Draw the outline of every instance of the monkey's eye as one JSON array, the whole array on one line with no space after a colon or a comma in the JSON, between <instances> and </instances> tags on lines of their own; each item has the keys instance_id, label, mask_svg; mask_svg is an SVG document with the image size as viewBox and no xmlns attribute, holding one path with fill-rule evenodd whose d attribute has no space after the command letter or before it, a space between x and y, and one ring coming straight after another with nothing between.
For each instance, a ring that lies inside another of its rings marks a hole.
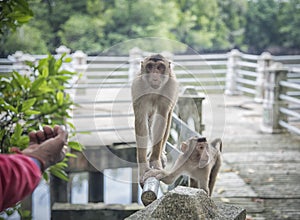
<instances>
[{"instance_id":1,"label":"monkey's eye","mask_svg":"<svg viewBox=\"0 0 300 220\"><path fill-rule=\"evenodd\" d=\"M153 68L153 64L152 63L148 63L145 68L146 68L146 70L148 73L151 72Z\"/></svg>"},{"instance_id":2,"label":"monkey's eye","mask_svg":"<svg viewBox=\"0 0 300 220\"><path fill-rule=\"evenodd\" d=\"M161 64L159 64L157 68L162 74L165 70L165 65Z\"/></svg>"}]
</instances>

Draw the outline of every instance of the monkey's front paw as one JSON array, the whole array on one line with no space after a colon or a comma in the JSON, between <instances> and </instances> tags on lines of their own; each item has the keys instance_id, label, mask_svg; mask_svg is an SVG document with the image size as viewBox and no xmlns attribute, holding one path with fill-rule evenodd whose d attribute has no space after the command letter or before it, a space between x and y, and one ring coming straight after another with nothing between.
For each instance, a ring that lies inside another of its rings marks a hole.
<instances>
[{"instance_id":1,"label":"monkey's front paw","mask_svg":"<svg viewBox=\"0 0 300 220\"><path fill-rule=\"evenodd\" d=\"M168 174L163 170L152 169L148 171L147 171L144 176L144 180L145 180L151 177L154 177L159 180L165 177Z\"/></svg>"},{"instance_id":2,"label":"monkey's front paw","mask_svg":"<svg viewBox=\"0 0 300 220\"><path fill-rule=\"evenodd\" d=\"M161 170L163 169L163 166L161 160L158 160L154 161L150 161L150 166L152 169Z\"/></svg>"},{"instance_id":3,"label":"monkey's front paw","mask_svg":"<svg viewBox=\"0 0 300 220\"><path fill-rule=\"evenodd\" d=\"M146 179L144 177L145 173L146 173L151 169L146 165L144 166L140 166L139 169L139 182L141 186L142 188Z\"/></svg>"}]
</instances>

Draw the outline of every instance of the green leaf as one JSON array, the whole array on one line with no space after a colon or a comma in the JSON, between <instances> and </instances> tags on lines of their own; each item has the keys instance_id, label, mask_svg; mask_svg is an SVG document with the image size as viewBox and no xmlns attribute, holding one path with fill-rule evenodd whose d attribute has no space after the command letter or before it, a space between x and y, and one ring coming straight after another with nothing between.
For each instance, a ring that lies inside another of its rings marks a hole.
<instances>
[{"instance_id":1,"label":"green leaf","mask_svg":"<svg viewBox=\"0 0 300 220\"><path fill-rule=\"evenodd\" d=\"M18 213L20 214L22 220L23 219L31 219L31 212L28 210L18 209Z\"/></svg>"},{"instance_id":2,"label":"green leaf","mask_svg":"<svg viewBox=\"0 0 300 220\"><path fill-rule=\"evenodd\" d=\"M23 113L25 113L25 115L36 115L42 113L40 111L32 110L27 110Z\"/></svg>"},{"instance_id":3,"label":"green leaf","mask_svg":"<svg viewBox=\"0 0 300 220\"><path fill-rule=\"evenodd\" d=\"M6 102L5 101L3 107L6 109L11 111L15 113L18 113L17 107L16 109L15 107L11 105Z\"/></svg>"},{"instance_id":4,"label":"green leaf","mask_svg":"<svg viewBox=\"0 0 300 220\"><path fill-rule=\"evenodd\" d=\"M66 63L70 63L72 60L72 58L70 57L68 57L64 59L65 64Z\"/></svg>"},{"instance_id":5,"label":"green leaf","mask_svg":"<svg viewBox=\"0 0 300 220\"><path fill-rule=\"evenodd\" d=\"M48 78L49 73L49 69L46 67L45 66L42 70L42 76L46 78L47 76Z\"/></svg>"},{"instance_id":6,"label":"green leaf","mask_svg":"<svg viewBox=\"0 0 300 220\"><path fill-rule=\"evenodd\" d=\"M18 72L14 71L13 74L13 78L15 78L18 83L20 88L22 88L22 86L25 82L25 81L24 77L19 74Z\"/></svg>"},{"instance_id":7,"label":"green leaf","mask_svg":"<svg viewBox=\"0 0 300 220\"><path fill-rule=\"evenodd\" d=\"M48 62L49 74L50 76L55 75L56 75L57 71L56 73L56 61L54 57L50 54L49 54L48 58Z\"/></svg>"},{"instance_id":8,"label":"green leaf","mask_svg":"<svg viewBox=\"0 0 300 220\"><path fill-rule=\"evenodd\" d=\"M17 19L18 22L22 23L26 23L34 16L26 15L22 15L24 16L20 15Z\"/></svg>"},{"instance_id":9,"label":"green leaf","mask_svg":"<svg viewBox=\"0 0 300 220\"><path fill-rule=\"evenodd\" d=\"M56 98L59 106L61 106L62 105L64 100L64 96L63 92L59 91L56 95Z\"/></svg>"},{"instance_id":10,"label":"green leaf","mask_svg":"<svg viewBox=\"0 0 300 220\"><path fill-rule=\"evenodd\" d=\"M63 180L67 181L69 180L66 172L57 167L59 164L59 163L55 165L51 167L50 166L50 170L51 174Z\"/></svg>"},{"instance_id":11,"label":"green leaf","mask_svg":"<svg viewBox=\"0 0 300 220\"><path fill-rule=\"evenodd\" d=\"M68 82L69 78L70 79L72 78L69 76L62 75L60 76L56 76L55 78L60 81L64 82Z\"/></svg>"},{"instance_id":12,"label":"green leaf","mask_svg":"<svg viewBox=\"0 0 300 220\"><path fill-rule=\"evenodd\" d=\"M67 123L71 129L75 130L75 127L73 123L69 122L67 122Z\"/></svg>"},{"instance_id":13,"label":"green leaf","mask_svg":"<svg viewBox=\"0 0 300 220\"><path fill-rule=\"evenodd\" d=\"M78 156L72 153L66 153L66 157L78 158L76 157Z\"/></svg>"},{"instance_id":14,"label":"green leaf","mask_svg":"<svg viewBox=\"0 0 300 220\"><path fill-rule=\"evenodd\" d=\"M43 174L43 177L47 183L49 180L49 176L47 171L46 170Z\"/></svg>"},{"instance_id":15,"label":"green leaf","mask_svg":"<svg viewBox=\"0 0 300 220\"><path fill-rule=\"evenodd\" d=\"M22 105L22 110L20 111L24 112L28 110L33 106L36 101L36 98L32 98L30 99L29 99L23 102Z\"/></svg>"},{"instance_id":16,"label":"green leaf","mask_svg":"<svg viewBox=\"0 0 300 220\"><path fill-rule=\"evenodd\" d=\"M79 142L69 141L68 144L69 147L74 150L81 151L86 148L81 144Z\"/></svg>"},{"instance_id":17,"label":"green leaf","mask_svg":"<svg viewBox=\"0 0 300 220\"><path fill-rule=\"evenodd\" d=\"M43 72L41 71L45 68L48 68L48 58L45 58L40 60L37 69L38 67L39 72Z\"/></svg>"},{"instance_id":18,"label":"green leaf","mask_svg":"<svg viewBox=\"0 0 300 220\"><path fill-rule=\"evenodd\" d=\"M56 88L50 85L48 87L48 85L45 81L40 85L39 89L39 93L42 94L50 92L54 92L54 91Z\"/></svg>"},{"instance_id":19,"label":"green leaf","mask_svg":"<svg viewBox=\"0 0 300 220\"><path fill-rule=\"evenodd\" d=\"M32 83L31 90L33 92L39 90L39 87L45 82L45 78L43 77L39 77Z\"/></svg>"},{"instance_id":20,"label":"green leaf","mask_svg":"<svg viewBox=\"0 0 300 220\"><path fill-rule=\"evenodd\" d=\"M57 73L61 67L63 62L62 59L58 59L55 64L55 68L54 69L55 73Z\"/></svg>"},{"instance_id":21,"label":"green leaf","mask_svg":"<svg viewBox=\"0 0 300 220\"><path fill-rule=\"evenodd\" d=\"M22 149L24 149L28 146L29 142L29 138L28 135L24 135L20 137L17 142L16 146L17 146Z\"/></svg>"},{"instance_id":22,"label":"green leaf","mask_svg":"<svg viewBox=\"0 0 300 220\"><path fill-rule=\"evenodd\" d=\"M73 75L78 74L76 72L72 72L67 70L62 70L61 69L60 74L65 75Z\"/></svg>"},{"instance_id":23,"label":"green leaf","mask_svg":"<svg viewBox=\"0 0 300 220\"><path fill-rule=\"evenodd\" d=\"M13 133L11 137L11 142L12 146L16 146L18 147L22 132L23 132L23 130L20 124L18 123L17 123Z\"/></svg>"}]
</instances>

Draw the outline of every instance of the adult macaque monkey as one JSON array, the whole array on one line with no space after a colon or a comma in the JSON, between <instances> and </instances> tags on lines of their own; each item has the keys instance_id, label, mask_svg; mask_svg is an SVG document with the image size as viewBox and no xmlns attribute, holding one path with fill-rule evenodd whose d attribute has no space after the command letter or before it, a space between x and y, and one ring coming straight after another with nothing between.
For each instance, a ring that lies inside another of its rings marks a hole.
<instances>
[{"instance_id":1,"label":"adult macaque monkey","mask_svg":"<svg viewBox=\"0 0 300 220\"><path fill-rule=\"evenodd\" d=\"M169 133L172 116L172 112L177 100L178 92L178 85L176 78L171 69L171 63L166 58L159 54L147 57L141 63L141 68L140 72L134 80L131 88L134 112L135 116L135 131L137 147L137 159L139 170L139 183L143 186L145 180L144 178L144 174L151 169L162 169L162 156ZM150 140L152 148L150 152L149 162L147 159L147 147Z\"/></svg>"},{"instance_id":2,"label":"adult macaque monkey","mask_svg":"<svg viewBox=\"0 0 300 220\"><path fill-rule=\"evenodd\" d=\"M183 142L181 146L182 154L178 158L175 163L173 167L170 172L163 170L152 170L147 173L147 177L153 176L167 184L173 183L181 174L185 174L190 176L193 180L191 186L199 188L205 190L210 197L212 193L215 183L221 164L221 159L222 143L220 139L215 139L211 144L211 146L207 143L206 138L193 137L184 142ZM217 147L218 142L219 146Z\"/></svg>"}]
</instances>

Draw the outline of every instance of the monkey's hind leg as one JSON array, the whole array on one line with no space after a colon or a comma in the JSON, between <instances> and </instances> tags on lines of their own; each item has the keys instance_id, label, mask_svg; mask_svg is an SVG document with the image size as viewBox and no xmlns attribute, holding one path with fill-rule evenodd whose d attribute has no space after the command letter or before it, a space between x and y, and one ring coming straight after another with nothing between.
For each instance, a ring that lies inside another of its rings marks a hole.
<instances>
[{"instance_id":1,"label":"monkey's hind leg","mask_svg":"<svg viewBox=\"0 0 300 220\"><path fill-rule=\"evenodd\" d=\"M199 187L198 183L199 185L198 181L190 177L189 180L189 186L193 188L199 188Z\"/></svg>"},{"instance_id":2,"label":"monkey's hind leg","mask_svg":"<svg viewBox=\"0 0 300 220\"><path fill-rule=\"evenodd\" d=\"M218 156L216 162L211 171L209 182L209 189L210 193L209 196L211 196L213 192L214 187L217 177L218 174L221 166L221 160L220 156Z\"/></svg>"}]
</instances>

